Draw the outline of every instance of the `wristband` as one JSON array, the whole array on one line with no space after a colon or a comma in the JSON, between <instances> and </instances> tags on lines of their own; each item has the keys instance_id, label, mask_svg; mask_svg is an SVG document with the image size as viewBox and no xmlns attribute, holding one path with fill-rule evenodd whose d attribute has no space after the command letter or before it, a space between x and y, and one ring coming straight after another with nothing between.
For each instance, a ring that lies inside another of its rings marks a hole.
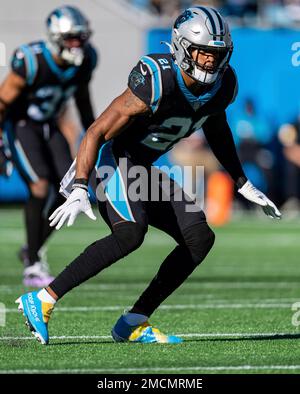
<instances>
[{"instance_id":1,"label":"wristband","mask_svg":"<svg viewBox=\"0 0 300 394\"><path fill-rule=\"evenodd\" d=\"M88 180L84 178L76 178L74 181L73 186L72 184L72 189L77 188L81 188L87 191L88 191Z\"/></svg>"},{"instance_id":2,"label":"wristband","mask_svg":"<svg viewBox=\"0 0 300 394\"><path fill-rule=\"evenodd\" d=\"M241 177L239 177L236 183L237 188L239 189L243 187L247 181L247 178L243 176Z\"/></svg>"}]
</instances>

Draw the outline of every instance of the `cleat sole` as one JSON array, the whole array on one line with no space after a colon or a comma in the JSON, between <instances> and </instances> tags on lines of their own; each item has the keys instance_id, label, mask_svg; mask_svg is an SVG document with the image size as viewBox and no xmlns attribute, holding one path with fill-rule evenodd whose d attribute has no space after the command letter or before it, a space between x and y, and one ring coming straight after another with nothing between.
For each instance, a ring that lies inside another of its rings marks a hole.
<instances>
[{"instance_id":1,"label":"cleat sole","mask_svg":"<svg viewBox=\"0 0 300 394\"><path fill-rule=\"evenodd\" d=\"M42 345L46 345L46 343L44 339L42 338L40 334L34 331L33 334L39 343L40 342Z\"/></svg>"},{"instance_id":2,"label":"cleat sole","mask_svg":"<svg viewBox=\"0 0 300 394\"><path fill-rule=\"evenodd\" d=\"M35 332L34 328L31 324L27 318L26 319L25 324L31 332Z\"/></svg>"}]
</instances>

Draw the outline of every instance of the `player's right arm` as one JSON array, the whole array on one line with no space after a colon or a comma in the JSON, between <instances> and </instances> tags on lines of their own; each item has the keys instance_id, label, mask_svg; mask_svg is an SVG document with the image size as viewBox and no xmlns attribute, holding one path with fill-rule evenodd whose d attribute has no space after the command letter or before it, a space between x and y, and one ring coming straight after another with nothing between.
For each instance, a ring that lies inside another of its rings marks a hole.
<instances>
[{"instance_id":1,"label":"player's right arm","mask_svg":"<svg viewBox=\"0 0 300 394\"><path fill-rule=\"evenodd\" d=\"M107 141L115 137L122 132L134 117L149 111L149 107L128 88L110 104L110 105L95 121L89 128L80 146L77 158L76 178L81 178L88 180L90 173L94 167L100 146Z\"/></svg>"},{"instance_id":2,"label":"player's right arm","mask_svg":"<svg viewBox=\"0 0 300 394\"><path fill-rule=\"evenodd\" d=\"M57 230L61 228L66 221L69 227L74 223L75 219L80 212L83 212L92 219L96 219L92 211L88 196L88 180L91 172L95 165L100 147L107 141L114 138L127 128L131 121L137 116L147 113L150 115L157 110L160 96L162 90L157 90L159 85L159 67L154 71L144 63L143 58L140 60L130 73L128 81L128 88L110 104L106 110L102 113L88 129L85 136L82 141L77 155L75 180L73 184L72 191L64 204L58 208L50 217L50 226L55 226Z\"/></svg>"},{"instance_id":3,"label":"player's right arm","mask_svg":"<svg viewBox=\"0 0 300 394\"><path fill-rule=\"evenodd\" d=\"M26 83L24 79L15 73L11 71L6 78L0 86L0 174L7 176L9 176L10 172L8 164L10 160L5 150L4 143L2 139L2 124L4 120L6 111L9 106L20 94Z\"/></svg>"},{"instance_id":4,"label":"player's right arm","mask_svg":"<svg viewBox=\"0 0 300 394\"><path fill-rule=\"evenodd\" d=\"M37 75L38 69L38 63L35 55L30 45L23 45L15 50L11 59L11 65L10 72L0 86L0 125L4 119L5 113L7 109L18 97L26 86L29 86L33 84Z\"/></svg>"},{"instance_id":5,"label":"player's right arm","mask_svg":"<svg viewBox=\"0 0 300 394\"><path fill-rule=\"evenodd\" d=\"M0 125L4 119L6 110L13 101L20 95L26 84L26 80L16 73L11 71L7 76L0 86Z\"/></svg>"},{"instance_id":6,"label":"player's right arm","mask_svg":"<svg viewBox=\"0 0 300 394\"><path fill-rule=\"evenodd\" d=\"M155 61L148 56L143 56L129 74L128 83L128 88L118 97L114 100L111 104L89 128L84 139L81 143L77 159L76 178L87 180L91 171L94 167L100 146L106 141L115 137L124 130L133 118L147 112L151 115L157 111L162 93L161 84L161 72L158 65L154 67ZM149 67L150 61L154 68Z\"/></svg>"},{"instance_id":7,"label":"player's right arm","mask_svg":"<svg viewBox=\"0 0 300 394\"><path fill-rule=\"evenodd\" d=\"M129 87L123 93L112 102L109 106L95 121L89 128L81 143L77 157L76 166L76 174L72 192L64 204L59 207L50 217L50 226L55 226L58 231L67 220L67 226L71 226L80 212L84 212L89 217L94 220L96 219L92 211L87 192L88 188L88 179L91 172L94 167L101 145L120 134L128 125L134 117L149 111L148 105L134 94Z\"/></svg>"}]
</instances>

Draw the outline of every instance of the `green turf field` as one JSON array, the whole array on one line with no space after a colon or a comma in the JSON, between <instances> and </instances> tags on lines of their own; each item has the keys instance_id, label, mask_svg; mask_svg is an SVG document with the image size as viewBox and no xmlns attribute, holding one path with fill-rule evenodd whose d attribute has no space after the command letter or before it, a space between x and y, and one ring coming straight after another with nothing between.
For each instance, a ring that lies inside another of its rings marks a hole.
<instances>
[{"instance_id":1,"label":"green turf field","mask_svg":"<svg viewBox=\"0 0 300 394\"><path fill-rule=\"evenodd\" d=\"M0 300L6 307L6 325L0 328L0 372L52 372L143 373L300 373L300 327L292 326L292 304L300 300L300 223L270 220L256 217L235 221L226 227L215 230L217 237L214 249L204 263L180 289L166 301L150 320L163 331L180 335L184 338L184 344L168 345L114 344L110 336L111 327L125 308L131 305L153 276L162 260L174 246L173 241L166 235L153 229L148 232L144 245L137 251L65 296L59 303L50 321L50 346L43 346L33 340L24 324L23 316L17 312L13 301L26 290L21 284L22 267L15 255L24 238L21 210L0 209ZM87 245L109 232L102 221L93 222L81 217L73 227L56 232L49 245L48 257L55 275L68 263Z\"/></svg>"}]
</instances>

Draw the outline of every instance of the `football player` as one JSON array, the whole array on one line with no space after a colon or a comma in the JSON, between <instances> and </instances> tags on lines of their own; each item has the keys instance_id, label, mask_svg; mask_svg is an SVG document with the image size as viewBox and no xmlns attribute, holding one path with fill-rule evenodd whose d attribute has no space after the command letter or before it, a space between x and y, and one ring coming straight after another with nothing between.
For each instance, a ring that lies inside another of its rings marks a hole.
<instances>
[{"instance_id":1,"label":"football player","mask_svg":"<svg viewBox=\"0 0 300 394\"><path fill-rule=\"evenodd\" d=\"M25 217L27 244L20 252L24 265L24 282L25 286L43 287L53 279L49 273L47 264L41 257L41 248L52 231L47 219L47 212L61 204L62 200L58 196L58 188L59 182L72 162L69 146L58 125L57 121L68 99L73 95L85 130L95 121L89 93L89 83L97 61L96 51L89 42L91 32L88 20L76 7L64 6L54 10L47 18L47 40L21 45L14 53L11 63L11 70L0 86L0 120L4 138L8 143L15 164L29 188L30 196L25 205ZM3 172L7 168L2 164Z\"/></svg>"},{"instance_id":2,"label":"football player","mask_svg":"<svg viewBox=\"0 0 300 394\"><path fill-rule=\"evenodd\" d=\"M181 339L174 335L165 335L150 324L148 319L164 300L176 290L205 258L214 243L214 234L208 225L203 211L194 207L195 202L183 193L184 199L177 200L178 185L171 181L170 199L133 199L128 192L133 181L129 176L126 180L122 159L126 158L127 170L136 165L142 166L146 171L156 173L152 166L153 161L170 149L176 142L202 127L206 137L214 153L233 179L240 193L247 199L261 206L266 214L274 218L280 218L281 214L273 203L246 178L237 155L230 128L226 120L225 110L235 99L237 92L237 80L234 70L229 64L233 46L227 23L217 11L212 8L198 6L188 9L175 20L172 35L171 54L155 54L143 56L129 75L128 88L118 97L109 106L89 128L81 144L77 158L75 179L66 202L50 216L51 225L59 229L65 223L72 225L77 215L82 211L95 220L88 197L87 186L89 176L96 162L101 176L101 168L106 165L114 169L114 175L106 182L100 178L106 198L99 202L100 213L111 230L111 234L91 244L45 289L23 295L16 301L26 317L28 325L36 337L44 344L48 343L48 320L55 303L72 289L138 248L142 244L148 225L161 229L175 239L177 246L164 260L155 276L131 309L121 316L112 329L113 339L118 342L180 343ZM61 187L68 193L67 181L72 174L72 167ZM163 176L159 182L163 194L166 190L162 187L167 176ZM113 195L115 187L122 193L119 199Z\"/></svg>"}]
</instances>

